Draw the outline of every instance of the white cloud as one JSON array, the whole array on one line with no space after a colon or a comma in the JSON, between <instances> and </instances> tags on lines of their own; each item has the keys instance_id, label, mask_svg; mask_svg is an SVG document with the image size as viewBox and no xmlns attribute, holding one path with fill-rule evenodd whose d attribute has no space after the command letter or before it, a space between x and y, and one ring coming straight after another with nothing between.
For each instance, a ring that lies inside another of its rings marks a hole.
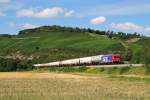
<instances>
[{"instance_id":1,"label":"white cloud","mask_svg":"<svg viewBox=\"0 0 150 100\"><path fill-rule=\"evenodd\" d=\"M54 7L52 8L47 8L40 11L36 11L32 9L29 9L19 10L17 13L18 16L33 17L36 18L51 18L58 17L58 14L59 16L62 12L63 14L63 9L59 7Z\"/></svg>"},{"instance_id":2,"label":"white cloud","mask_svg":"<svg viewBox=\"0 0 150 100\"><path fill-rule=\"evenodd\" d=\"M115 29L125 30L132 31L142 31L143 29L143 27L130 22L126 22L124 23L115 23L111 24L111 27Z\"/></svg>"},{"instance_id":3,"label":"white cloud","mask_svg":"<svg viewBox=\"0 0 150 100\"><path fill-rule=\"evenodd\" d=\"M73 10L69 11L68 12L66 11L65 13L65 17L70 17L74 15L75 13L75 11Z\"/></svg>"},{"instance_id":4,"label":"white cloud","mask_svg":"<svg viewBox=\"0 0 150 100\"><path fill-rule=\"evenodd\" d=\"M16 25L16 24L12 22L10 23L9 24L10 27L15 27Z\"/></svg>"},{"instance_id":5,"label":"white cloud","mask_svg":"<svg viewBox=\"0 0 150 100\"><path fill-rule=\"evenodd\" d=\"M40 26L36 25L35 25L28 23L23 24L19 24L12 22L11 22L7 24L12 28L16 28L15 27L17 28L26 29L32 29Z\"/></svg>"},{"instance_id":6,"label":"white cloud","mask_svg":"<svg viewBox=\"0 0 150 100\"><path fill-rule=\"evenodd\" d=\"M30 9L26 10L28 9L24 9L17 12L18 17L19 16L22 16L31 17L35 16L33 10Z\"/></svg>"},{"instance_id":7,"label":"white cloud","mask_svg":"<svg viewBox=\"0 0 150 100\"><path fill-rule=\"evenodd\" d=\"M24 23L21 27L24 29L30 29L34 28L39 27L38 25L34 25L27 23L25 25Z\"/></svg>"},{"instance_id":8,"label":"white cloud","mask_svg":"<svg viewBox=\"0 0 150 100\"><path fill-rule=\"evenodd\" d=\"M4 13L0 12L0 16L3 16L3 14Z\"/></svg>"},{"instance_id":9,"label":"white cloud","mask_svg":"<svg viewBox=\"0 0 150 100\"><path fill-rule=\"evenodd\" d=\"M135 32L146 33L150 32L150 27L144 27L131 22L127 22L123 23L113 23L111 24L111 28L116 29L122 31Z\"/></svg>"},{"instance_id":10,"label":"white cloud","mask_svg":"<svg viewBox=\"0 0 150 100\"><path fill-rule=\"evenodd\" d=\"M0 3L8 3L10 1L8 0L0 0Z\"/></svg>"},{"instance_id":11,"label":"white cloud","mask_svg":"<svg viewBox=\"0 0 150 100\"><path fill-rule=\"evenodd\" d=\"M150 27L147 27L146 30L146 32L150 32Z\"/></svg>"},{"instance_id":12,"label":"white cloud","mask_svg":"<svg viewBox=\"0 0 150 100\"><path fill-rule=\"evenodd\" d=\"M92 6L81 8L80 9L80 10L77 15L77 16L81 17L92 16L100 16L98 15L109 16L124 15L130 15L145 14L149 14L150 12L150 3L136 2L129 2L131 3L124 2L124 3L122 2L120 3L104 4L100 4L96 6Z\"/></svg>"},{"instance_id":13,"label":"white cloud","mask_svg":"<svg viewBox=\"0 0 150 100\"><path fill-rule=\"evenodd\" d=\"M97 17L90 20L90 23L95 25L102 24L106 21L106 18L102 16L98 17Z\"/></svg>"},{"instance_id":14,"label":"white cloud","mask_svg":"<svg viewBox=\"0 0 150 100\"><path fill-rule=\"evenodd\" d=\"M2 12L0 12L0 16L4 16L6 15Z\"/></svg>"}]
</instances>

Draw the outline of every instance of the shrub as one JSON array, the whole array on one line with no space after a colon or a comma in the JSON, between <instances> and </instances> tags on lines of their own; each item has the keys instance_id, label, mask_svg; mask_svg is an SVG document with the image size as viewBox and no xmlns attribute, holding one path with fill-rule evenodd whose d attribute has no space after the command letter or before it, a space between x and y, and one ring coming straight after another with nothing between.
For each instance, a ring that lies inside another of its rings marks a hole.
<instances>
[{"instance_id":1,"label":"shrub","mask_svg":"<svg viewBox=\"0 0 150 100\"><path fill-rule=\"evenodd\" d=\"M123 74L129 71L130 67L124 67L120 68L120 74Z\"/></svg>"},{"instance_id":2,"label":"shrub","mask_svg":"<svg viewBox=\"0 0 150 100\"><path fill-rule=\"evenodd\" d=\"M100 68L100 72L102 72L106 70L104 68Z\"/></svg>"},{"instance_id":3,"label":"shrub","mask_svg":"<svg viewBox=\"0 0 150 100\"><path fill-rule=\"evenodd\" d=\"M150 66L146 66L145 69L145 74L150 74Z\"/></svg>"},{"instance_id":4,"label":"shrub","mask_svg":"<svg viewBox=\"0 0 150 100\"><path fill-rule=\"evenodd\" d=\"M32 66L33 62L30 60L26 60L12 59L6 59L0 58L0 72L4 72L15 71L20 71L31 70L35 67Z\"/></svg>"},{"instance_id":5,"label":"shrub","mask_svg":"<svg viewBox=\"0 0 150 100\"><path fill-rule=\"evenodd\" d=\"M107 71L108 74L112 74L114 72L116 72L114 71L118 68L114 67L112 68L108 68Z\"/></svg>"}]
</instances>

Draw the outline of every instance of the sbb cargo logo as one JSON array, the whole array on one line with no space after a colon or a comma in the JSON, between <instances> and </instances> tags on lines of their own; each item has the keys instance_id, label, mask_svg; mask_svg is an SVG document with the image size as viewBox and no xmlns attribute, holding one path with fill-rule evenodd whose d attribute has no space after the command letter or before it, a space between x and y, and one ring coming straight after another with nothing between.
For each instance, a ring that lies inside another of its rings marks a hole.
<instances>
[{"instance_id":1,"label":"sbb cargo logo","mask_svg":"<svg viewBox=\"0 0 150 100\"><path fill-rule=\"evenodd\" d=\"M106 62L112 62L112 56L103 56L102 58L102 62L108 63Z\"/></svg>"}]
</instances>

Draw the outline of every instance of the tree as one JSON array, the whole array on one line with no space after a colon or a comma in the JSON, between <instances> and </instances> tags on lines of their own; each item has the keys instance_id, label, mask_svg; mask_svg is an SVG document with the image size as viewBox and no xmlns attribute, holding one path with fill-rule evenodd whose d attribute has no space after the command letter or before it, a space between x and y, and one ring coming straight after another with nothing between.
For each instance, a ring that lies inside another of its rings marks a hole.
<instances>
[{"instance_id":1,"label":"tree","mask_svg":"<svg viewBox=\"0 0 150 100\"><path fill-rule=\"evenodd\" d=\"M144 42L142 52L142 58L144 63L146 64L150 64L150 38L149 38Z\"/></svg>"},{"instance_id":2,"label":"tree","mask_svg":"<svg viewBox=\"0 0 150 100\"><path fill-rule=\"evenodd\" d=\"M125 57L126 61L132 62L131 61L133 56L133 52L131 48L128 48L126 52L126 56Z\"/></svg>"},{"instance_id":3,"label":"tree","mask_svg":"<svg viewBox=\"0 0 150 100\"><path fill-rule=\"evenodd\" d=\"M35 47L36 51L37 51L41 48L37 46Z\"/></svg>"}]
</instances>

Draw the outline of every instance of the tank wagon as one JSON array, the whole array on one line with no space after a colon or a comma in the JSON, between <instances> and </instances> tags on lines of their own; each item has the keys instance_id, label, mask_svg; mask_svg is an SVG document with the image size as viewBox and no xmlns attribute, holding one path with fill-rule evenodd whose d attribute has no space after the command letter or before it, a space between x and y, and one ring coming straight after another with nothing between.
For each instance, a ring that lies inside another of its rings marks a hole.
<instances>
[{"instance_id":1,"label":"tank wagon","mask_svg":"<svg viewBox=\"0 0 150 100\"><path fill-rule=\"evenodd\" d=\"M66 66L70 66L85 65L94 65L109 64L117 64L121 62L121 59L120 54L111 54L107 55L100 55L88 57L78 58L76 59L72 59L60 61L54 62L43 64L36 64L33 66L38 67L49 67L47 66L51 67L55 66L57 67Z\"/></svg>"}]
</instances>

